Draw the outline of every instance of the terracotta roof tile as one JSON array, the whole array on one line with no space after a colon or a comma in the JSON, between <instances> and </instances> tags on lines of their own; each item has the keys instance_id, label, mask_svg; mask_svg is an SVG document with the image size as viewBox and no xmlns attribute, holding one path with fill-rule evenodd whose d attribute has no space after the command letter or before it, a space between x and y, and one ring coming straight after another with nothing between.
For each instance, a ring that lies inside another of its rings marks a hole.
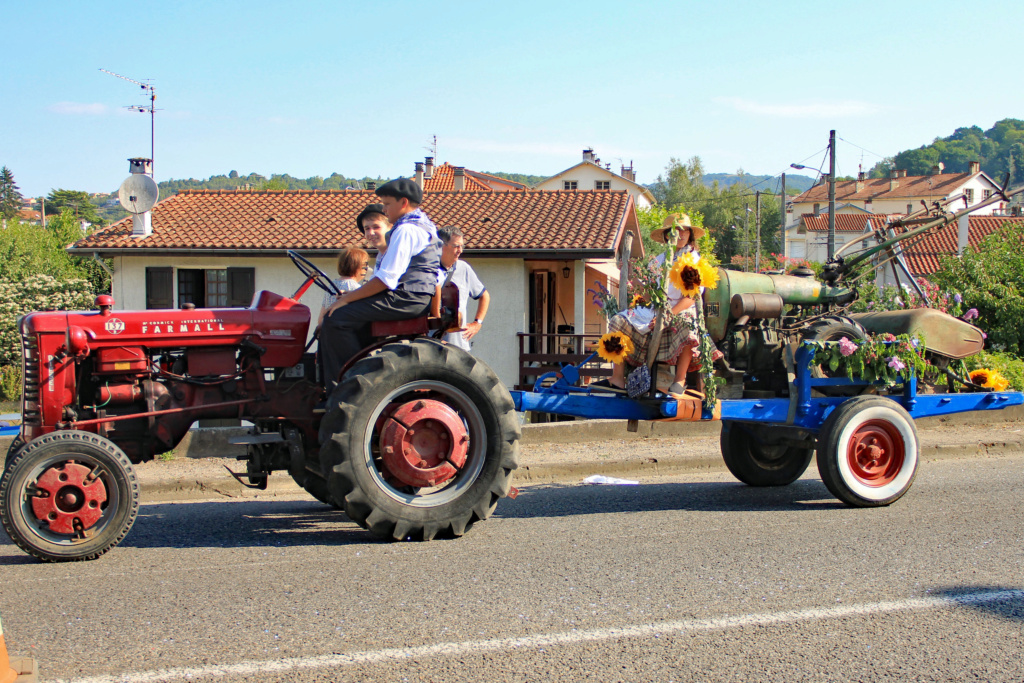
<instances>
[{"instance_id":1,"label":"terracotta roof tile","mask_svg":"<svg viewBox=\"0 0 1024 683\"><path fill-rule=\"evenodd\" d=\"M903 252L910 270L915 276L931 274L939 269L942 256L955 255L958 249L958 224L954 222L935 233L928 236ZM1008 222L1024 224L1024 217L988 216L975 216L971 215L968 224L968 246L977 247L985 237L994 232Z\"/></svg>"},{"instance_id":2,"label":"terracotta roof tile","mask_svg":"<svg viewBox=\"0 0 1024 683\"><path fill-rule=\"evenodd\" d=\"M455 167L447 163L433 167L432 176L430 179L424 179L423 186L425 192L436 192L455 191L454 187ZM491 188L487 185L474 178L467 172L464 177L465 179L464 191L492 192Z\"/></svg>"},{"instance_id":3,"label":"terracotta roof tile","mask_svg":"<svg viewBox=\"0 0 1024 683\"><path fill-rule=\"evenodd\" d=\"M132 238L132 218L126 218L77 242L72 248L79 250L285 249L332 250L363 241L355 226L355 216L377 197L370 191L300 191L194 190L181 192L159 202L152 211L153 234L143 238ZM465 234L467 251L486 250L613 250L622 228L630 222L632 201L627 191L592 191L562 192L550 191L504 192L427 192L422 207L438 226L459 226Z\"/></svg>"},{"instance_id":4,"label":"terracotta roof tile","mask_svg":"<svg viewBox=\"0 0 1024 683\"><path fill-rule=\"evenodd\" d=\"M864 232L866 223L870 218L873 228L881 227L891 216L903 215L899 214L836 213L835 232L851 232L860 233ZM828 232L828 213L822 214L802 214L802 220L808 232Z\"/></svg>"},{"instance_id":5,"label":"terracotta roof tile","mask_svg":"<svg viewBox=\"0 0 1024 683\"><path fill-rule=\"evenodd\" d=\"M836 183L836 201L864 200L871 199L880 200L925 197L945 197L953 193L964 183L978 174L962 173L960 174L945 174L922 176L906 176L896 179L897 187L890 190L890 178L864 179L862 189L857 190L857 180L841 181ZM811 188L792 200L795 203L818 202L823 203L828 201L828 183L822 183Z\"/></svg>"}]
</instances>

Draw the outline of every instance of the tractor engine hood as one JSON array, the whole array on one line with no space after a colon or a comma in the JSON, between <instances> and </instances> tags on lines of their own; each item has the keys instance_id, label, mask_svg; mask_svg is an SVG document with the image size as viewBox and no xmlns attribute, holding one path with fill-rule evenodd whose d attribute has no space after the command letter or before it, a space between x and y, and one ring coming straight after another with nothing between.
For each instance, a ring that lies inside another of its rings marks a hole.
<instances>
[{"instance_id":1,"label":"tractor engine hood","mask_svg":"<svg viewBox=\"0 0 1024 683\"><path fill-rule=\"evenodd\" d=\"M966 322L935 309L925 308L909 309L909 310L854 314L849 317L860 323L871 334L882 333L917 335L921 336L928 350L942 356L954 359L962 359L980 352L984 346L984 335L980 329Z\"/></svg>"}]
</instances>

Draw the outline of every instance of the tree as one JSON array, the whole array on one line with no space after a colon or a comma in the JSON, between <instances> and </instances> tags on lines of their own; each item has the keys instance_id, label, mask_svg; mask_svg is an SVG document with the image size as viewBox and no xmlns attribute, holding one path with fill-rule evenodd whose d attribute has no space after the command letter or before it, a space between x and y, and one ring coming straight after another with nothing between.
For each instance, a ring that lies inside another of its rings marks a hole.
<instances>
[{"instance_id":1,"label":"tree","mask_svg":"<svg viewBox=\"0 0 1024 683\"><path fill-rule=\"evenodd\" d=\"M5 166L0 170L0 215L5 219L15 218L20 210L22 202L22 196L15 182L13 174L9 168Z\"/></svg>"},{"instance_id":2,"label":"tree","mask_svg":"<svg viewBox=\"0 0 1024 683\"><path fill-rule=\"evenodd\" d=\"M236 170L231 170L228 175L229 180L230 179L236 179L240 176Z\"/></svg>"},{"instance_id":3,"label":"tree","mask_svg":"<svg viewBox=\"0 0 1024 683\"><path fill-rule=\"evenodd\" d=\"M61 214L65 209L70 210L75 217L97 226L102 225L103 221L97 211L97 207L92 203L87 192L62 189L50 191L46 203L46 211L47 215Z\"/></svg>"}]
</instances>

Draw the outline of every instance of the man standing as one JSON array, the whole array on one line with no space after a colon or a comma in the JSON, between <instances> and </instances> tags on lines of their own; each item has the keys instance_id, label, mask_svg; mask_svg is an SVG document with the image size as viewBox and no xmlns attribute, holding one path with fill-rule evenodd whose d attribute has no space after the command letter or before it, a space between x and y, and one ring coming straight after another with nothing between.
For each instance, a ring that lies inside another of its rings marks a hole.
<instances>
[{"instance_id":1,"label":"man standing","mask_svg":"<svg viewBox=\"0 0 1024 683\"><path fill-rule=\"evenodd\" d=\"M464 235L458 227L445 227L436 230L442 244L441 255L441 271L439 275L439 283L443 285L447 280L456 285L459 292L459 310L464 321L467 317L466 310L469 297L478 301L475 319L459 331L445 333L443 340L467 351L471 351L471 340L480 330L489 306L490 295L472 267L460 259L464 246Z\"/></svg>"},{"instance_id":2,"label":"man standing","mask_svg":"<svg viewBox=\"0 0 1024 683\"><path fill-rule=\"evenodd\" d=\"M371 341L370 330L372 322L415 318L427 312L437 284L437 273L440 262L440 245L434 225L419 208L422 198L422 188L411 179L399 178L377 189L376 194L381 197L385 216L393 225L384 255L378 262L372 278L358 289L340 296L327 312L321 333L321 350L324 368L324 382L329 393L335 388L342 367Z\"/></svg>"}]
</instances>

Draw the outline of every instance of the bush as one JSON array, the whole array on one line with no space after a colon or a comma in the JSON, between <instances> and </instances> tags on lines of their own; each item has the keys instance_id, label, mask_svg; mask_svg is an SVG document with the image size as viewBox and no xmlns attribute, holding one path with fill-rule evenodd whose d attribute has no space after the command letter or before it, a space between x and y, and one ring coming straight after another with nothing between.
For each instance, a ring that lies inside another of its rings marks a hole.
<instances>
[{"instance_id":1,"label":"bush","mask_svg":"<svg viewBox=\"0 0 1024 683\"><path fill-rule=\"evenodd\" d=\"M917 278L918 284L924 291L928 298L928 303L918 296L915 290L907 284L902 284L899 288L889 284L879 289L873 282L869 281L858 289L859 298L851 308L852 312L903 310L912 308L929 307L956 317L962 316L965 311L962 295L957 291L943 290L937 285L924 278Z\"/></svg>"},{"instance_id":2,"label":"bush","mask_svg":"<svg viewBox=\"0 0 1024 683\"><path fill-rule=\"evenodd\" d=\"M38 274L19 281L0 280L0 366L19 365L21 361L21 339L16 320L21 316L30 312L52 310L91 310L94 295L87 281L82 279L59 280L48 275Z\"/></svg>"},{"instance_id":3,"label":"bush","mask_svg":"<svg viewBox=\"0 0 1024 683\"><path fill-rule=\"evenodd\" d=\"M961 257L946 257L942 259L941 268L931 277L940 287L961 290L965 309L976 308L979 315L977 324L987 332L990 349L1009 352L1019 356L1024 355L1024 336L1021 323L1024 318L1024 232L1024 225L1008 223L989 235L975 248L967 248Z\"/></svg>"},{"instance_id":4,"label":"bush","mask_svg":"<svg viewBox=\"0 0 1024 683\"><path fill-rule=\"evenodd\" d=\"M1008 353L983 351L964 360L969 371L984 368L997 371L1009 381L1009 389L1015 391L1024 391L1024 360Z\"/></svg>"},{"instance_id":5,"label":"bush","mask_svg":"<svg viewBox=\"0 0 1024 683\"><path fill-rule=\"evenodd\" d=\"M18 401L21 397L22 383L21 370L20 365L9 365L5 366L0 366L0 401Z\"/></svg>"}]
</instances>

